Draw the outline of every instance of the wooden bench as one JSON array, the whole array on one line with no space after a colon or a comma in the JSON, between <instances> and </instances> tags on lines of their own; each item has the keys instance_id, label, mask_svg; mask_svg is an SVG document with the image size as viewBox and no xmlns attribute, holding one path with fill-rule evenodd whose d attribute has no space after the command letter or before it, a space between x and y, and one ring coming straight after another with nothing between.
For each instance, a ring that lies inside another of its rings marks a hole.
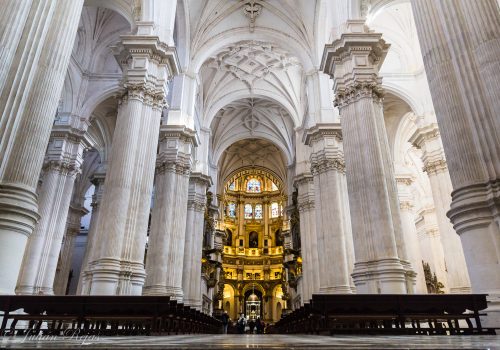
<instances>
[{"instance_id":1,"label":"wooden bench","mask_svg":"<svg viewBox=\"0 0 500 350\"><path fill-rule=\"evenodd\" d=\"M284 333L335 334L448 334L452 335L469 334L495 334L495 328L483 328L479 317L486 315L479 312L487 308L486 295L471 294L455 295L365 295L360 294L328 295L313 295L311 301L278 321L274 327L273 332Z\"/></svg>"}]
</instances>

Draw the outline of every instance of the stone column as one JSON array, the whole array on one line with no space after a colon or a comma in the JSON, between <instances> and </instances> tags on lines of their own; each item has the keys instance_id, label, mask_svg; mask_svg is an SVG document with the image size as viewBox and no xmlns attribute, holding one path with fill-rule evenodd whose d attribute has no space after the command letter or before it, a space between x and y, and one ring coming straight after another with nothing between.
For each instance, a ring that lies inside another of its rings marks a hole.
<instances>
[{"instance_id":1,"label":"stone column","mask_svg":"<svg viewBox=\"0 0 500 350\"><path fill-rule=\"evenodd\" d=\"M212 203L207 203L206 194L207 189L212 183L211 178L200 173L192 173L189 180L189 185L187 207L187 213L184 250L183 264L182 283L184 295L184 303L201 311L202 307L201 280L201 271L204 228L204 222L211 219L205 217L205 210L206 206Z\"/></svg>"},{"instance_id":2,"label":"stone column","mask_svg":"<svg viewBox=\"0 0 500 350\"><path fill-rule=\"evenodd\" d=\"M413 201L410 187L413 182L413 178L409 175L396 175L396 179L398 188L398 192L401 214L403 239L407 248L408 259L416 273L416 278L415 293L420 294L426 294L427 292L423 268L421 251L415 223L415 217Z\"/></svg>"},{"instance_id":3,"label":"stone column","mask_svg":"<svg viewBox=\"0 0 500 350\"><path fill-rule=\"evenodd\" d=\"M408 265L402 234L400 213L393 167L383 116L381 79L377 74L389 47L378 33L370 32L362 21L348 21L347 32L342 34L341 38L326 46L323 57L322 66L323 71L333 76L336 98L335 103L339 107L342 126L350 211L353 218L352 225L356 262L352 276L358 292L363 293L407 293L413 284L414 272Z\"/></svg>"},{"instance_id":4,"label":"stone column","mask_svg":"<svg viewBox=\"0 0 500 350\"><path fill-rule=\"evenodd\" d=\"M69 209L68 218L66 228L66 232L63 238L62 246L54 283L54 294L59 295L65 295L68 282L69 274L70 273L75 240L80 231L81 222L81 218L88 213L88 210L78 204L74 203Z\"/></svg>"},{"instance_id":5,"label":"stone column","mask_svg":"<svg viewBox=\"0 0 500 350\"><path fill-rule=\"evenodd\" d=\"M157 163L155 193L155 200L152 215L146 269L147 275L143 295L168 295L172 298L179 301L183 301L182 277L185 240L189 177L191 169L191 161L192 147L198 145L194 132L183 127L176 127L164 126L160 138L160 149Z\"/></svg>"},{"instance_id":6,"label":"stone column","mask_svg":"<svg viewBox=\"0 0 500 350\"><path fill-rule=\"evenodd\" d=\"M100 205L104 189L105 173L101 167L91 178L91 182L95 187L91 205L92 209L85 251L82 262L80 275L76 294L88 295L90 291L91 274L89 274L89 262L95 260L94 256L97 250L95 246L97 225L97 220L99 215Z\"/></svg>"},{"instance_id":7,"label":"stone column","mask_svg":"<svg viewBox=\"0 0 500 350\"><path fill-rule=\"evenodd\" d=\"M315 194L313 178L311 174L301 174L295 178L294 185L298 190L298 208L300 216L301 253L302 257L302 301L308 303L313 293L318 293L320 288L320 277L321 265L318 253L318 243L316 227Z\"/></svg>"},{"instance_id":8,"label":"stone column","mask_svg":"<svg viewBox=\"0 0 500 350\"><path fill-rule=\"evenodd\" d=\"M39 198L39 210L41 217L28 241L24 256L23 262L16 289L16 294L54 294L53 286L63 238L66 231L67 218L75 180L77 174L80 170L83 156L83 146L81 142L85 126L79 125L80 121L76 120L74 125L55 125L47 152Z\"/></svg>"},{"instance_id":9,"label":"stone column","mask_svg":"<svg viewBox=\"0 0 500 350\"><path fill-rule=\"evenodd\" d=\"M0 270L0 293L12 294L17 281L26 244L39 218L37 203L36 189L65 76L84 0L66 1L49 0L45 1L27 1L19 2L10 0L2 6L2 15L1 26L6 29L0 39L0 79L0 173L0 239L2 243L0 247L0 266L10 266Z\"/></svg>"},{"instance_id":10,"label":"stone column","mask_svg":"<svg viewBox=\"0 0 500 350\"><path fill-rule=\"evenodd\" d=\"M428 175L430 181L433 198L436 210L437 222L443 247L445 247L445 256L448 286L444 286L452 293L470 293L470 283L464 253L460 239L446 215L447 211L450 210L452 186L449 175L446 161L441 143L439 130L437 124L432 124L418 129L410 139L414 146L422 150L422 159L424 166L424 170Z\"/></svg>"},{"instance_id":11,"label":"stone column","mask_svg":"<svg viewBox=\"0 0 500 350\"><path fill-rule=\"evenodd\" d=\"M500 107L500 68L500 17L497 0L453 1L412 0L412 6L426 72L440 130L453 190L451 208L448 215L461 239L473 293L489 293L488 325L500 324L500 276L499 271L500 251L500 209L500 119L497 114Z\"/></svg>"},{"instance_id":12,"label":"stone column","mask_svg":"<svg viewBox=\"0 0 500 350\"><path fill-rule=\"evenodd\" d=\"M323 124L309 129L306 134L305 144L312 147L311 160L311 171L314 180L316 217L316 224L318 255L321 259L320 270L320 292L329 294L334 293L351 293L350 276L353 262L348 259L353 256L347 251L353 247L349 209L344 204L342 193L347 191L345 184L342 180L345 175L345 171L340 124Z\"/></svg>"},{"instance_id":13,"label":"stone column","mask_svg":"<svg viewBox=\"0 0 500 350\"><path fill-rule=\"evenodd\" d=\"M113 139L110 163L105 182L105 186L97 226L95 249L99 250L90 263L91 282L90 295L141 295L145 277L144 258L152 191L161 114L165 105L166 87L168 77L176 73L178 65L176 58L175 49L167 46L154 36L122 36L120 46L115 48L124 73L124 94L120 103Z\"/></svg>"},{"instance_id":14,"label":"stone column","mask_svg":"<svg viewBox=\"0 0 500 350\"><path fill-rule=\"evenodd\" d=\"M421 249L422 261L429 264L432 272L436 274L438 281L442 283L444 287L442 291L448 294L449 290L448 287L446 265L445 260L445 256L439 230L438 228L436 214L434 206L429 205L420 209L417 213L418 217L416 221L417 232Z\"/></svg>"}]
</instances>

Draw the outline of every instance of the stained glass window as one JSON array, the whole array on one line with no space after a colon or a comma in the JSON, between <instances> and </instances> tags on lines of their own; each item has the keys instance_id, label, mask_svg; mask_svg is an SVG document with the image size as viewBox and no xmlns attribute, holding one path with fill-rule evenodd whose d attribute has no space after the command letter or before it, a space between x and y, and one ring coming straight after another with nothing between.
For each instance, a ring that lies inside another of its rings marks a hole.
<instances>
[{"instance_id":1,"label":"stained glass window","mask_svg":"<svg viewBox=\"0 0 500 350\"><path fill-rule=\"evenodd\" d=\"M274 182L272 182L271 189L273 191L277 191L278 189L278 188Z\"/></svg>"},{"instance_id":2,"label":"stained glass window","mask_svg":"<svg viewBox=\"0 0 500 350\"><path fill-rule=\"evenodd\" d=\"M258 193L262 192L261 191L261 184L259 180L255 179L250 179L247 184L247 192Z\"/></svg>"},{"instance_id":3,"label":"stained glass window","mask_svg":"<svg viewBox=\"0 0 500 350\"><path fill-rule=\"evenodd\" d=\"M228 189L234 191L235 189L235 182L233 182L229 185Z\"/></svg>"},{"instance_id":4,"label":"stained glass window","mask_svg":"<svg viewBox=\"0 0 500 350\"><path fill-rule=\"evenodd\" d=\"M251 219L253 216L253 209L251 204L245 204L244 211L244 215L245 219Z\"/></svg>"},{"instance_id":5,"label":"stained glass window","mask_svg":"<svg viewBox=\"0 0 500 350\"><path fill-rule=\"evenodd\" d=\"M255 219L262 219L263 215L262 204L256 204L255 207Z\"/></svg>"},{"instance_id":6,"label":"stained glass window","mask_svg":"<svg viewBox=\"0 0 500 350\"><path fill-rule=\"evenodd\" d=\"M234 202L230 202L228 205L227 210L228 216L233 218L236 217L236 204Z\"/></svg>"},{"instance_id":7,"label":"stained glass window","mask_svg":"<svg viewBox=\"0 0 500 350\"><path fill-rule=\"evenodd\" d=\"M277 202L273 202L271 205L271 217L274 218L278 217L279 215L279 206Z\"/></svg>"}]
</instances>

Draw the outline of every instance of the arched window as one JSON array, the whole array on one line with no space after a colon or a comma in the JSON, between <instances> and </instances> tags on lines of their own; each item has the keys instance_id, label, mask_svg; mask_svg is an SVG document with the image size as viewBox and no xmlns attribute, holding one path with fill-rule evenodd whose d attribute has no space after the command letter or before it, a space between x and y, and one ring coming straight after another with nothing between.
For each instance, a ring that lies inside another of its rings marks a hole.
<instances>
[{"instance_id":1,"label":"arched window","mask_svg":"<svg viewBox=\"0 0 500 350\"><path fill-rule=\"evenodd\" d=\"M274 191L278 191L278 187L277 186L273 181L271 185L271 190Z\"/></svg>"},{"instance_id":2,"label":"arched window","mask_svg":"<svg viewBox=\"0 0 500 350\"><path fill-rule=\"evenodd\" d=\"M229 185L228 189L234 191L235 189L235 182L233 182Z\"/></svg>"},{"instance_id":3,"label":"arched window","mask_svg":"<svg viewBox=\"0 0 500 350\"><path fill-rule=\"evenodd\" d=\"M245 204L244 211L244 215L245 219L251 219L253 216L253 209L251 204Z\"/></svg>"},{"instance_id":4,"label":"arched window","mask_svg":"<svg viewBox=\"0 0 500 350\"><path fill-rule=\"evenodd\" d=\"M261 182L258 180L254 178L251 179L247 181L247 192L256 193L260 193L261 191Z\"/></svg>"},{"instance_id":5,"label":"arched window","mask_svg":"<svg viewBox=\"0 0 500 350\"><path fill-rule=\"evenodd\" d=\"M255 207L255 219L262 219L263 215L262 204L256 204Z\"/></svg>"},{"instance_id":6,"label":"arched window","mask_svg":"<svg viewBox=\"0 0 500 350\"><path fill-rule=\"evenodd\" d=\"M273 202L271 205L271 218L277 218L279 215L279 206L277 202Z\"/></svg>"},{"instance_id":7,"label":"arched window","mask_svg":"<svg viewBox=\"0 0 500 350\"><path fill-rule=\"evenodd\" d=\"M227 213L228 217L232 217L232 218L236 217L236 204L234 202L230 202L227 207Z\"/></svg>"}]
</instances>

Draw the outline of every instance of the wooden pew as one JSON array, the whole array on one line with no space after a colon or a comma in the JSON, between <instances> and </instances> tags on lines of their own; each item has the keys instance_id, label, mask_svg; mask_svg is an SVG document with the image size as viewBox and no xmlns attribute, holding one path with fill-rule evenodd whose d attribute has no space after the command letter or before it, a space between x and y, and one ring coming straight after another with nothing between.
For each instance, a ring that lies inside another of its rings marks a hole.
<instances>
[{"instance_id":1,"label":"wooden pew","mask_svg":"<svg viewBox=\"0 0 500 350\"><path fill-rule=\"evenodd\" d=\"M310 302L277 322L274 331L282 333L347 334L447 334L455 335L464 334L495 334L495 328L483 328L479 317L486 315L479 312L487 308L486 295L471 294L435 295L364 295L360 294L330 295L313 295Z\"/></svg>"}]
</instances>

